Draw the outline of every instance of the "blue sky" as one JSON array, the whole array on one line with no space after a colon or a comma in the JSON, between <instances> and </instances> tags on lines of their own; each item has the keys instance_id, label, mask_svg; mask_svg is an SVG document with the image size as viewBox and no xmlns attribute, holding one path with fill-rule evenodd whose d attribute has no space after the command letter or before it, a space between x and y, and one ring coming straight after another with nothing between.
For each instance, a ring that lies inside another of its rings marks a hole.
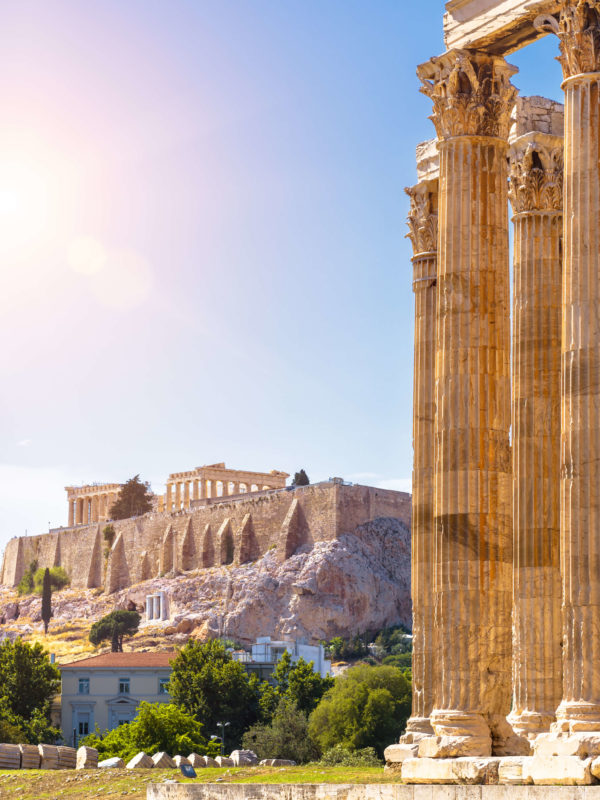
<instances>
[{"instance_id":1,"label":"blue sky","mask_svg":"<svg viewBox=\"0 0 600 800\"><path fill-rule=\"evenodd\" d=\"M1 367L4 389L0 399L0 545L15 534L36 533L66 522L65 484L124 480L138 472L159 492L168 473L222 460L234 468L306 470L314 481L337 475L360 482L405 489L410 485L413 303L404 186L415 182L415 144L433 136L428 99L419 94L415 65L442 51L442 2L394 0L102 0L25 0L4 5L0 13L0 85L4 123L0 130L0 254L4 287L0 295ZM546 39L509 58L522 70L514 81L522 92L561 99L556 40Z\"/></svg>"}]
</instances>

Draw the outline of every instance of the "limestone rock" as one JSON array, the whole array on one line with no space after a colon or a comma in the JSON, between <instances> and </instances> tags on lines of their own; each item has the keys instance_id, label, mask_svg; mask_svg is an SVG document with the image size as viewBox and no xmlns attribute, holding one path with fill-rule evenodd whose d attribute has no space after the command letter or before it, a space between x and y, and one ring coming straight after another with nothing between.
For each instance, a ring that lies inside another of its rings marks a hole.
<instances>
[{"instance_id":1,"label":"limestone rock","mask_svg":"<svg viewBox=\"0 0 600 800\"><path fill-rule=\"evenodd\" d=\"M85 746L80 746L77 751L76 769L93 769L97 767L98 761L98 754L97 749Z\"/></svg>"},{"instance_id":2,"label":"limestone rock","mask_svg":"<svg viewBox=\"0 0 600 800\"><path fill-rule=\"evenodd\" d=\"M533 749L536 756L577 756L581 758L592 756L600 755L600 736L592 733L564 734L545 733L537 736L533 744Z\"/></svg>"},{"instance_id":3,"label":"limestone rock","mask_svg":"<svg viewBox=\"0 0 600 800\"><path fill-rule=\"evenodd\" d=\"M76 767L77 755L76 749L68 746L57 746L58 756L58 769L73 769Z\"/></svg>"},{"instance_id":4,"label":"limestone rock","mask_svg":"<svg viewBox=\"0 0 600 800\"><path fill-rule=\"evenodd\" d=\"M189 762L193 767L198 768L204 768L207 766L204 760L204 757L199 755L196 753L191 753L188 757Z\"/></svg>"},{"instance_id":5,"label":"limestone rock","mask_svg":"<svg viewBox=\"0 0 600 800\"><path fill-rule=\"evenodd\" d=\"M248 766L258 764L258 756L251 750L235 750L230 753L230 757L236 766Z\"/></svg>"},{"instance_id":6,"label":"limestone rock","mask_svg":"<svg viewBox=\"0 0 600 800\"><path fill-rule=\"evenodd\" d=\"M401 763L407 759L417 757L419 749L419 743L413 744L394 744L387 747L384 752L384 758L387 764Z\"/></svg>"},{"instance_id":7,"label":"limestone rock","mask_svg":"<svg viewBox=\"0 0 600 800\"><path fill-rule=\"evenodd\" d=\"M98 768L121 769L125 767L125 762L121 758L117 757L111 757L113 758L106 759L98 763Z\"/></svg>"},{"instance_id":8,"label":"limestone rock","mask_svg":"<svg viewBox=\"0 0 600 800\"><path fill-rule=\"evenodd\" d=\"M422 739L418 746L418 758L434 758L443 759L465 757L485 758L491 756L491 738L482 736L430 736Z\"/></svg>"},{"instance_id":9,"label":"limestone rock","mask_svg":"<svg viewBox=\"0 0 600 800\"><path fill-rule=\"evenodd\" d=\"M217 756L215 760L218 767L231 767L235 766L234 762L231 758L224 756Z\"/></svg>"},{"instance_id":10,"label":"limestone rock","mask_svg":"<svg viewBox=\"0 0 600 800\"><path fill-rule=\"evenodd\" d=\"M523 773L524 763L528 757L520 757L504 757L499 759L498 772L498 780L499 784L520 785L527 783L532 783L530 778L525 779Z\"/></svg>"},{"instance_id":11,"label":"limestone rock","mask_svg":"<svg viewBox=\"0 0 600 800\"><path fill-rule=\"evenodd\" d=\"M38 748L40 755L40 769L58 769L58 748L55 746L43 744L39 744Z\"/></svg>"},{"instance_id":12,"label":"limestone rock","mask_svg":"<svg viewBox=\"0 0 600 800\"><path fill-rule=\"evenodd\" d=\"M175 768L175 763L171 757L165 752L161 751L156 753L152 756L152 760L155 768L167 769L171 768Z\"/></svg>"},{"instance_id":13,"label":"limestone rock","mask_svg":"<svg viewBox=\"0 0 600 800\"><path fill-rule=\"evenodd\" d=\"M37 745L27 744L20 744L19 748L21 755L21 769L39 769L40 763L40 754Z\"/></svg>"},{"instance_id":14,"label":"limestone rock","mask_svg":"<svg viewBox=\"0 0 600 800\"><path fill-rule=\"evenodd\" d=\"M184 765L191 765L191 763L187 757L180 755L175 755L173 759L174 762L176 767L179 768Z\"/></svg>"},{"instance_id":15,"label":"limestone rock","mask_svg":"<svg viewBox=\"0 0 600 800\"><path fill-rule=\"evenodd\" d=\"M498 771L499 759L493 758L460 757L456 758L419 758L405 760L402 765L402 779L405 784L498 784Z\"/></svg>"},{"instance_id":16,"label":"limestone rock","mask_svg":"<svg viewBox=\"0 0 600 800\"><path fill-rule=\"evenodd\" d=\"M154 767L154 762L151 757L142 751L133 757L126 765L126 769L138 769L140 768L145 769Z\"/></svg>"},{"instance_id":17,"label":"limestone rock","mask_svg":"<svg viewBox=\"0 0 600 800\"><path fill-rule=\"evenodd\" d=\"M211 757L207 756L202 757L205 767L218 767L217 761Z\"/></svg>"},{"instance_id":18,"label":"limestone rock","mask_svg":"<svg viewBox=\"0 0 600 800\"><path fill-rule=\"evenodd\" d=\"M529 759L524 759L523 768L523 776L526 782L532 782L537 785L591 785L594 781L591 770L592 758L582 759L576 756L569 755L565 756L545 756L537 755Z\"/></svg>"}]
</instances>

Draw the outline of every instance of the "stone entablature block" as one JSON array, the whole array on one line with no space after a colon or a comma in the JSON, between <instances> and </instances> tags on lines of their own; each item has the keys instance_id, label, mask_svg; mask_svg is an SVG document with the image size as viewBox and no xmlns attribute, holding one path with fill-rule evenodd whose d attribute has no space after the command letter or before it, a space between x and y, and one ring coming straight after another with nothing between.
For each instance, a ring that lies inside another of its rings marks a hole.
<instances>
[{"instance_id":1,"label":"stone entablature block","mask_svg":"<svg viewBox=\"0 0 600 800\"><path fill-rule=\"evenodd\" d=\"M446 49L465 48L483 50L496 55L507 55L545 35L546 31L538 29L534 26L534 22L543 9L547 13L554 13L561 4L553 0L543 3L535 3L530 0L450 0L446 5L446 12L444 16L444 36Z\"/></svg>"}]
</instances>

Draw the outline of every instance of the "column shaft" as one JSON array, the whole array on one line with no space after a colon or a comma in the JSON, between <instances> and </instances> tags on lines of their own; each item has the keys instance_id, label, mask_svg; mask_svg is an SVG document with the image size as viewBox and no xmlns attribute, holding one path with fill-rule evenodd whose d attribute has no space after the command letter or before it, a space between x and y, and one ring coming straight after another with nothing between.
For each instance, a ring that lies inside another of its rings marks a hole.
<instances>
[{"instance_id":1,"label":"column shaft","mask_svg":"<svg viewBox=\"0 0 600 800\"><path fill-rule=\"evenodd\" d=\"M502 753L511 732L505 718L510 709L511 670L512 551L510 425L510 316L508 234L507 143L510 114L516 94L509 80L514 71L503 59L461 51L446 54L419 69L425 91L433 100L440 155L440 178L434 494L436 647L439 678L431 722L437 736L450 737L421 743L419 755L486 755Z\"/></svg>"},{"instance_id":2,"label":"column shaft","mask_svg":"<svg viewBox=\"0 0 600 800\"><path fill-rule=\"evenodd\" d=\"M183 484L184 491L183 496L183 508L188 509L190 505L190 482L186 480Z\"/></svg>"},{"instance_id":3,"label":"column shaft","mask_svg":"<svg viewBox=\"0 0 600 800\"><path fill-rule=\"evenodd\" d=\"M166 510L171 512L173 506L172 487L172 483L167 483L166 488Z\"/></svg>"},{"instance_id":4,"label":"column shaft","mask_svg":"<svg viewBox=\"0 0 600 800\"><path fill-rule=\"evenodd\" d=\"M71 527L74 525L75 513L75 509L74 507L75 501L69 498L68 505L68 526Z\"/></svg>"},{"instance_id":5,"label":"column shaft","mask_svg":"<svg viewBox=\"0 0 600 800\"><path fill-rule=\"evenodd\" d=\"M175 485L175 510L178 511L181 509L181 482L177 481Z\"/></svg>"},{"instance_id":6,"label":"column shaft","mask_svg":"<svg viewBox=\"0 0 600 800\"><path fill-rule=\"evenodd\" d=\"M565 80L565 184L562 373L562 447L561 552L563 573L564 645L564 675L563 700L557 714L567 730L600 730L600 550L600 159L600 72L576 75Z\"/></svg>"}]
</instances>

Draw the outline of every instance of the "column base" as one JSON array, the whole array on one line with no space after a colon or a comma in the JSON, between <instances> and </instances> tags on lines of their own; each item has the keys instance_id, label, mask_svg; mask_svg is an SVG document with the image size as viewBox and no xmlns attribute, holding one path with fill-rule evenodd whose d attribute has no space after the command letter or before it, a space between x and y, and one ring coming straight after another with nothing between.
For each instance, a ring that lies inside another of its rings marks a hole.
<instances>
[{"instance_id":1,"label":"column base","mask_svg":"<svg viewBox=\"0 0 600 800\"><path fill-rule=\"evenodd\" d=\"M414 743L425 736L433 736L434 732L429 717L410 717L407 723L405 733L400 738L399 742Z\"/></svg>"},{"instance_id":2,"label":"column base","mask_svg":"<svg viewBox=\"0 0 600 800\"><path fill-rule=\"evenodd\" d=\"M492 739L492 752L494 756L529 756L531 752L531 743L527 737L516 732L511 723L508 719L501 715L492 715L489 721Z\"/></svg>"},{"instance_id":3,"label":"column base","mask_svg":"<svg viewBox=\"0 0 600 800\"><path fill-rule=\"evenodd\" d=\"M516 734L525 737L530 740L534 739L540 734L549 732L556 719L555 714L547 714L526 710L512 713L507 717L507 720Z\"/></svg>"},{"instance_id":4,"label":"column base","mask_svg":"<svg viewBox=\"0 0 600 800\"><path fill-rule=\"evenodd\" d=\"M556 721L551 727L551 732L556 733L595 732L600 733L600 705L591 703L573 701L573 702L563 701L558 708L556 714Z\"/></svg>"},{"instance_id":5,"label":"column base","mask_svg":"<svg viewBox=\"0 0 600 800\"><path fill-rule=\"evenodd\" d=\"M451 710L435 710L431 716L431 724L435 735L423 738L419 744L419 758L452 758L468 756L489 757L492 753L492 741L490 729L482 715L467 712Z\"/></svg>"}]
</instances>

